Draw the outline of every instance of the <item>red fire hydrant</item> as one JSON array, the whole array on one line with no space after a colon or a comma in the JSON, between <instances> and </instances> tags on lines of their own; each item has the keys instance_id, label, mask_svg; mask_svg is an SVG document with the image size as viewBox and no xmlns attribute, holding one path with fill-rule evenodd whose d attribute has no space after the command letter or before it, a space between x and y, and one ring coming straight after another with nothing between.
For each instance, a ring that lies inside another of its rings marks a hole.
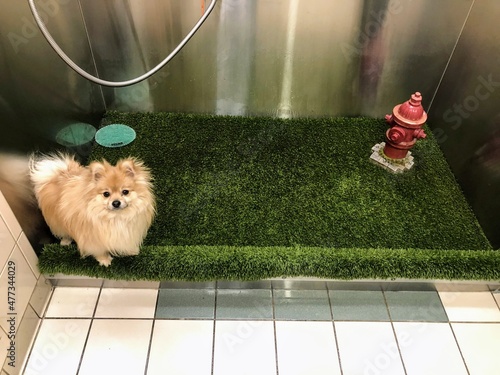
<instances>
[{"instance_id":1,"label":"red fire hydrant","mask_svg":"<svg viewBox=\"0 0 500 375\"><path fill-rule=\"evenodd\" d=\"M383 152L388 158L395 159L404 159L407 155L408 151L413 147L418 139L427 137L422 127L425 123L427 119L427 115L421 104L422 97L420 92L415 92L408 101L395 106L391 115L386 115L385 118L390 126L386 133L386 143Z\"/></svg>"}]
</instances>

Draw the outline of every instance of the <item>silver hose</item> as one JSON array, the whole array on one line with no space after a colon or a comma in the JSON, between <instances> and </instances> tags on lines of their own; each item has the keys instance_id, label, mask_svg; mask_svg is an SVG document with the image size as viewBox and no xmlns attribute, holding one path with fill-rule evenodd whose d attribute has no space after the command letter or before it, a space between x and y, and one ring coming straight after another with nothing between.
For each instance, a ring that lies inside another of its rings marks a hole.
<instances>
[{"instance_id":1,"label":"silver hose","mask_svg":"<svg viewBox=\"0 0 500 375\"><path fill-rule=\"evenodd\" d=\"M142 81L150 77L166 65L184 46L198 30L211 13L216 4L217 0L212 0L205 12L192 29L173 51L162 61L156 66L144 74L136 78L130 80L118 82L103 80L90 74L81 68L67 56L55 41L46 27L37 10L34 0L28 0L29 5L33 14L35 20L45 38L61 59L63 59L72 69L85 78L100 85L112 87L122 87L132 85Z\"/></svg>"}]
</instances>

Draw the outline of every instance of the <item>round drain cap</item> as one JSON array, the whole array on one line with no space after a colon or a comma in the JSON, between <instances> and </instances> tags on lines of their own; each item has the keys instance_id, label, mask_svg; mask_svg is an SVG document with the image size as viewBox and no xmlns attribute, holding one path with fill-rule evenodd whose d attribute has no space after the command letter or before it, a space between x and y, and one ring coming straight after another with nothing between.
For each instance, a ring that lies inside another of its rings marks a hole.
<instances>
[{"instance_id":1,"label":"round drain cap","mask_svg":"<svg viewBox=\"0 0 500 375\"><path fill-rule=\"evenodd\" d=\"M126 125L120 124L112 124L103 127L96 132L95 137L96 142L100 145L106 147L121 147L130 144L136 138L136 134L135 130L130 127Z\"/></svg>"}]
</instances>

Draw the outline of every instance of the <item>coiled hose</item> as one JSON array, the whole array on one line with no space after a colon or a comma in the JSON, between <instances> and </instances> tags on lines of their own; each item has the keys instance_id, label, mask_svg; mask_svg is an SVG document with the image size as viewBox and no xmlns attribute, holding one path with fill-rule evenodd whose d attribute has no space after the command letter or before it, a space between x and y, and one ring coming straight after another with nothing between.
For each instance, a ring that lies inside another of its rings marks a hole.
<instances>
[{"instance_id":1,"label":"coiled hose","mask_svg":"<svg viewBox=\"0 0 500 375\"><path fill-rule=\"evenodd\" d=\"M199 20L192 29L173 51L163 60L156 66L144 74L136 78L130 80L117 82L104 80L90 74L81 68L73 61L68 57L55 41L46 27L35 5L35 0L28 0L28 2L35 20L43 35L50 45L64 62L76 72L85 78L99 85L111 87L123 87L135 84L144 80L150 77L166 65L185 45L198 30L213 10L216 4L217 0L212 0L209 6Z\"/></svg>"}]
</instances>

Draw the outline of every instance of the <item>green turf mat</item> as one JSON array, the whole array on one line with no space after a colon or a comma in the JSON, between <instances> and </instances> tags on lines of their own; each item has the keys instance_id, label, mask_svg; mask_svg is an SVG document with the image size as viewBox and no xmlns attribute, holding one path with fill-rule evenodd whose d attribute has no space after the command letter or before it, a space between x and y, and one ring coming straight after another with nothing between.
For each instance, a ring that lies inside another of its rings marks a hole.
<instances>
[{"instance_id":1,"label":"green turf mat","mask_svg":"<svg viewBox=\"0 0 500 375\"><path fill-rule=\"evenodd\" d=\"M499 279L500 252L493 251L462 194L431 132L427 129L428 138L418 142L413 151L416 166L403 174L395 175L370 162L371 146L383 140L387 126L384 120L368 118L301 119L285 120L278 119L165 113L130 113L108 112L101 125L120 123L132 127L138 136L134 142L122 148L110 149L95 145L91 157L115 162L118 158L131 155L141 158L153 170L158 213L139 256L114 260L110 269L99 268L93 259L80 260L75 249L65 249L57 245L47 246L40 258L40 269L45 273L61 273L133 280L205 280L224 279L241 280L288 276L310 276L347 279L374 278L481 279Z\"/></svg>"},{"instance_id":2,"label":"green turf mat","mask_svg":"<svg viewBox=\"0 0 500 375\"><path fill-rule=\"evenodd\" d=\"M70 275L78 275L119 280L151 280L155 281L170 280L197 281L228 280L256 280L279 277L299 277L303 276L345 280L362 279L395 279L399 278L416 279L469 280L500 280L500 255L498 251L419 250L415 249L335 249L323 247L242 247L216 246L145 246L138 256L132 257L115 258L109 268L102 267L92 258L81 259L75 246L62 250L60 245L47 245L40 260L40 267L43 273L60 273Z\"/></svg>"}]
</instances>

